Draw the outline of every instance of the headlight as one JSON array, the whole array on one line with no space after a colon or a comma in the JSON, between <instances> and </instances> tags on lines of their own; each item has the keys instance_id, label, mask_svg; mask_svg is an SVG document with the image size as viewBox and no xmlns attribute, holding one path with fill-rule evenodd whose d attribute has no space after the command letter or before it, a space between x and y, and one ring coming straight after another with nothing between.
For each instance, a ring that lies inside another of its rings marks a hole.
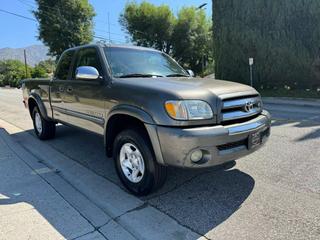
<instances>
[{"instance_id":1,"label":"headlight","mask_svg":"<svg viewBox=\"0 0 320 240\"><path fill-rule=\"evenodd\" d=\"M213 117L213 113L211 108L208 103L205 102L200 100L183 100L179 101L167 101L165 104L165 108L169 116L177 120L195 120L210 119Z\"/></svg>"}]
</instances>

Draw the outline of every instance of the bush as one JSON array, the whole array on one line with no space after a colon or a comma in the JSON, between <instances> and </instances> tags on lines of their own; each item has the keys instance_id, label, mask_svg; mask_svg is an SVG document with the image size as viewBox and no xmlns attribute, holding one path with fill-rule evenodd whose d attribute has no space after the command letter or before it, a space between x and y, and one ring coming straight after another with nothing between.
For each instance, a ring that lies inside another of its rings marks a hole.
<instances>
[{"instance_id":1,"label":"bush","mask_svg":"<svg viewBox=\"0 0 320 240\"><path fill-rule=\"evenodd\" d=\"M286 85L292 89L297 88L311 88L315 89L320 86L320 62L319 49L320 29L318 26L320 22L320 1L316 0L286 0L276 1L254 0L221 0L217 1L213 1L213 19L214 25L213 32L214 39L215 73L218 78L237 81L248 84L249 82L249 75L248 58L252 56L255 60L254 71L254 79L255 87L274 88L281 88Z\"/></svg>"},{"instance_id":2,"label":"bush","mask_svg":"<svg viewBox=\"0 0 320 240\"><path fill-rule=\"evenodd\" d=\"M17 60L6 60L4 61L0 61L0 86L4 86L9 85L12 87L17 87L21 79L28 78L30 78L31 69L32 68L28 67L28 73L26 77L25 66L22 62L21 62Z\"/></svg>"},{"instance_id":3,"label":"bush","mask_svg":"<svg viewBox=\"0 0 320 240\"><path fill-rule=\"evenodd\" d=\"M48 77L48 75L45 68L42 67L38 65L37 65L32 69L31 73L31 77L34 78L44 78Z\"/></svg>"}]
</instances>

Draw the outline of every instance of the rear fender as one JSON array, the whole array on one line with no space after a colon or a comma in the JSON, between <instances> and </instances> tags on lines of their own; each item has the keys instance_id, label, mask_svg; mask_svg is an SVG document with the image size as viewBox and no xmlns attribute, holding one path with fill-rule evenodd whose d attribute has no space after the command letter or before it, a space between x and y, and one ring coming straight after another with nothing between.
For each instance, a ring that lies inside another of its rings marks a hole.
<instances>
[{"instance_id":1,"label":"rear fender","mask_svg":"<svg viewBox=\"0 0 320 240\"><path fill-rule=\"evenodd\" d=\"M39 95L35 93L31 93L28 99L28 106L31 117L32 115L32 109L30 107L30 101L34 101L38 107L40 111L41 116L45 119L50 121L49 117L48 116L47 111L42 101L40 96Z\"/></svg>"}]
</instances>

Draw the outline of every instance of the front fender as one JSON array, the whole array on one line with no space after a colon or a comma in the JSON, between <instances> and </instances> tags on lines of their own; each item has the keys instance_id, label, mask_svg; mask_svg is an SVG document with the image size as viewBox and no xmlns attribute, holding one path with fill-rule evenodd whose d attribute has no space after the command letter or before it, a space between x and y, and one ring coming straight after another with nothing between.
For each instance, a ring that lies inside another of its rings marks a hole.
<instances>
[{"instance_id":1,"label":"front fender","mask_svg":"<svg viewBox=\"0 0 320 240\"><path fill-rule=\"evenodd\" d=\"M142 109L131 105L121 104L123 105L120 105L113 107L109 113L105 122L106 126L105 126L106 128L109 119L113 116L117 114L121 114L128 115L134 117L147 124L156 124L151 116L151 115Z\"/></svg>"},{"instance_id":2,"label":"front fender","mask_svg":"<svg viewBox=\"0 0 320 240\"><path fill-rule=\"evenodd\" d=\"M105 122L105 131L104 133L105 145L107 149L107 155L110 150L108 147L107 132L109 128L109 121L113 116L118 115L125 115L136 118L137 119L141 121L144 125L149 136L155 155L157 162L163 165L164 165L164 163L161 151L155 123L151 115L142 109L134 106L128 105L121 105L114 107L110 112Z\"/></svg>"},{"instance_id":3,"label":"front fender","mask_svg":"<svg viewBox=\"0 0 320 240\"><path fill-rule=\"evenodd\" d=\"M105 146L107 143L106 138L109 125L108 124L112 121L109 121L113 116L118 115L125 115L133 117L139 120L145 124L154 124L154 120L152 118L148 113L141 109L137 107L129 105L124 104L118 105L112 108L109 113L105 120L104 131Z\"/></svg>"}]
</instances>

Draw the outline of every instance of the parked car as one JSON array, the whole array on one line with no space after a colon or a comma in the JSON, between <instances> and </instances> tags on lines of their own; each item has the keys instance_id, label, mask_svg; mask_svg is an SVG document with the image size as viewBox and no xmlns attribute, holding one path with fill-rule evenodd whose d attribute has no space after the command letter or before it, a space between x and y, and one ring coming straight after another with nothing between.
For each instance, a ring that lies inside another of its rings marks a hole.
<instances>
[{"instance_id":1,"label":"parked car","mask_svg":"<svg viewBox=\"0 0 320 240\"><path fill-rule=\"evenodd\" d=\"M125 187L136 195L145 195L162 186L166 178L167 166L187 168L206 168L230 162L254 152L264 144L270 135L270 114L263 107L260 95L256 90L249 86L233 82L193 77L191 71L187 71L165 53L152 49L140 47L96 44L77 47L65 51L60 58L54 77L50 79L24 80L22 84L24 103L32 118L36 135L43 140L54 138L57 123L79 127L103 135L107 157L113 157L118 175Z\"/></svg>"}]
</instances>

